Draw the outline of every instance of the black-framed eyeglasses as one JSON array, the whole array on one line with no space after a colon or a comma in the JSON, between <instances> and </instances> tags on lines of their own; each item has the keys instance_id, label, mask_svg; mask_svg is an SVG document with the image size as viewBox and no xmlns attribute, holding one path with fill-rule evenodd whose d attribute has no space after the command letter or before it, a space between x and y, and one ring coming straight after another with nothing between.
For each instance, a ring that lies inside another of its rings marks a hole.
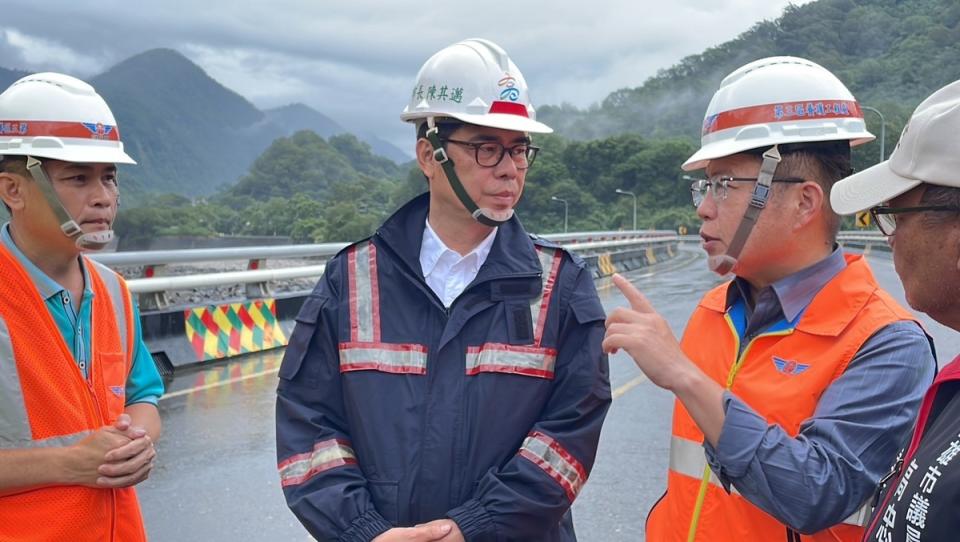
<instances>
[{"instance_id":1,"label":"black-framed eyeglasses","mask_svg":"<svg viewBox=\"0 0 960 542\"><path fill-rule=\"evenodd\" d=\"M500 163L505 155L509 153L509 155L518 169L525 169L530 167L534 162L540 148L527 143L520 143L507 147L498 142L472 142L446 138L442 141L453 143L474 149L476 163L483 167L495 167Z\"/></svg>"},{"instance_id":2,"label":"black-framed eyeglasses","mask_svg":"<svg viewBox=\"0 0 960 542\"><path fill-rule=\"evenodd\" d=\"M716 200L721 201L726 199L730 182L755 182L759 179L756 177L743 177L719 176L708 179L694 179L690 186L691 195L694 207L699 207L705 199L707 194L711 192ZM784 178L774 178L771 182L788 183L802 183L807 181L801 178L786 177Z\"/></svg>"},{"instance_id":3,"label":"black-framed eyeglasses","mask_svg":"<svg viewBox=\"0 0 960 542\"><path fill-rule=\"evenodd\" d=\"M870 208L870 213L882 234L889 236L893 235L897 226L896 214L919 212L960 212L960 206L944 205L936 205L905 207L891 207L884 205Z\"/></svg>"}]
</instances>

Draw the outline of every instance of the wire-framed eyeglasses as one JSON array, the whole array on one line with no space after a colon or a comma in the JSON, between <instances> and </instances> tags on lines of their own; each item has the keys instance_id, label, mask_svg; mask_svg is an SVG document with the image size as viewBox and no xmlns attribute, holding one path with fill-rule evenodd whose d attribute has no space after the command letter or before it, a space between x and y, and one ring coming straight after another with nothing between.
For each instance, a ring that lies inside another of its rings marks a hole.
<instances>
[{"instance_id":1,"label":"wire-framed eyeglasses","mask_svg":"<svg viewBox=\"0 0 960 542\"><path fill-rule=\"evenodd\" d=\"M474 149L476 163L482 167L495 167L501 162L504 156L508 154L518 169L525 169L530 167L534 162L540 148L525 142L509 146L505 146L498 142L471 142L447 138L442 140Z\"/></svg>"},{"instance_id":2,"label":"wire-framed eyeglasses","mask_svg":"<svg viewBox=\"0 0 960 542\"><path fill-rule=\"evenodd\" d=\"M735 182L755 182L759 179L756 177L745 177L719 176L706 179L693 179L690 188L692 200L694 207L699 207L705 199L708 193L712 193L715 200L720 201L725 200L727 196L730 183ZM774 178L771 182L790 183L802 183L807 180L801 178L787 177L785 178Z\"/></svg>"}]
</instances>

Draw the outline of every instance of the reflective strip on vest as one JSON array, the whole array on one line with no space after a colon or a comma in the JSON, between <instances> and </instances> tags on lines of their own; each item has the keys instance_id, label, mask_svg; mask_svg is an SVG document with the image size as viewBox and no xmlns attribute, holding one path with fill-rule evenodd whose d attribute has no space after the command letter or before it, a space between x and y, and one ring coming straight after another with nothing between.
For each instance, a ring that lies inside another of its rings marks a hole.
<instances>
[{"instance_id":1,"label":"reflective strip on vest","mask_svg":"<svg viewBox=\"0 0 960 542\"><path fill-rule=\"evenodd\" d=\"M376 255L376 248L370 241L350 247L347 254L348 268L351 342L339 343L340 373L369 370L399 374L426 375L427 349L424 345L408 343L385 343L381 341L380 304Z\"/></svg>"},{"instance_id":2,"label":"reflective strip on vest","mask_svg":"<svg viewBox=\"0 0 960 542\"><path fill-rule=\"evenodd\" d=\"M357 463L354 452L348 441L337 439L330 439L316 444L312 452L294 455L279 464L278 469L280 474L282 487L302 484L318 474L339 466Z\"/></svg>"},{"instance_id":3,"label":"reflective strip on vest","mask_svg":"<svg viewBox=\"0 0 960 542\"><path fill-rule=\"evenodd\" d=\"M482 372L492 372L518 374L549 379L554 378L554 369L557 353L555 349L536 347L519 346L495 343L487 343L480 347L469 347L466 356L466 375L475 375Z\"/></svg>"},{"instance_id":4,"label":"reflective strip on vest","mask_svg":"<svg viewBox=\"0 0 960 542\"><path fill-rule=\"evenodd\" d=\"M671 441L669 464L669 468L675 472L698 480L702 478L707 463L704 449L701 443L674 436ZM716 475L711 472L710 483L725 490ZM739 495L738 491L731 484L729 493Z\"/></svg>"},{"instance_id":5,"label":"reflective strip on vest","mask_svg":"<svg viewBox=\"0 0 960 542\"><path fill-rule=\"evenodd\" d=\"M466 374L470 376L488 372L518 374L549 379L554 378L554 369L557 353L555 349L541 347L549 307L562 259L562 251L555 249L537 247L537 253L541 266L541 293L531 301L530 306L534 335L533 346L521 346L498 343L486 343L481 346L468 347L466 358Z\"/></svg>"},{"instance_id":6,"label":"reflective strip on vest","mask_svg":"<svg viewBox=\"0 0 960 542\"><path fill-rule=\"evenodd\" d=\"M34 440L14 354L9 329L4 318L0 315L0 449L20 449L70 446L93 433L87 430L65 435L61 435L40 440ZM83 261L92 263L97 269L88 269L100 277L108 290L122 343L122 349L127 354L127 340L128 336L127 317L122 289L123 285L113 271L89 259Z\"/></svg>"},{"instance_id":7,"label":"reflective strip on vest","mask_svg":"<svg viewBox=\"0 0 960 542\"><path fill-rule=\"evenodd\" d=\"M72 445L89 435L92 431L85 431L38 440L33 440L29 419L20 382L8 327L4 319L0 315L0 449L18 449L52 447L64 447Z\"/></svg>"},{"instance_id":8,"label":"reflective strip on vest","mask_svg":"<svg viewBox=\"0 0 960 542\"><path fill-rule=\"evenodd\" d=\"M682 475L698 480L702 478L705 467L707 463L704 449L701 443L674 436L671 441L669 466L670 470ZM856 526L865 526L870 514L869 501L841 523ZM710 483L726 491L716 475L711 471ZM731 484L729 493L742 497L739 491Z\"/></svg>"},{"instance_id":9,"label":"reflective strip on vest","mask_svg":"<svg viewBox=\"0 0 960 542\"><path fill-rule=\"evenodd\" d=\"M24 447L32 440L32 434L13 351L12 343L6 322L0 314L0 449Z\"/></svg>"},{"instance_id":10,"label":"reflective strip on vest","mask_svg":"<svg viewBox=\"0 0 960 542\"><path fill-rule=\"evenodd\" d=\"M367 370L374 370L384 372L402 374L426 374L427 352L424 346L415 344L359 343L341 343L339 347L340 359L340 371L345 372Z\"/></svg>"},{"instance_id":11,"label":"reflective strip on vest","mask_svg":"<svg viewBox=\"0 0 960 542\"><path fill-rule=\"evenodd\" d=\"M103 265L88 258L84 258L84 263L92 263L95 268L98 275L108 291L114 311L121 341L121 346L126 360L131 360L131 352L128 351L128 326L124 292L123 293L124 286L114 271Z\"/></svg>"},{"instance_id":12,"label":"reflective strip on vest","mask_svg":"<svg viewBox=\"0 0 960 542\"><path fill-rule=\"evenodd\" d=\"M566 493L571 503L573 502L587 480L587 474L581 463L562 447L556 440L545 434L534 430L526 438L518 454L536 464L562 487Z\"/></svg>"}]
</instances>

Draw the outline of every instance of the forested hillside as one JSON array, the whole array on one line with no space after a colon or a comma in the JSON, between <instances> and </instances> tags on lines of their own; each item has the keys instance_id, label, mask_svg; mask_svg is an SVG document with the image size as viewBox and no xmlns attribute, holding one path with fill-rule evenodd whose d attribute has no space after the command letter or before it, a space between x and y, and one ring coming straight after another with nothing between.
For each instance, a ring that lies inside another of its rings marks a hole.
<instances>
[{"instance_id":1,"label":"forested hillside","mask_svg":"<svg viewBox=\"0 0 960 542\"><path fill-rule=\"evenodd\" d=\"M911 110L926 96L949 81L960 79L960 3L955 0L823 0L787 8L778 20L759 22L741 36L666 68L637 87L617 90L593 107L583 110L564 105L540 107L540 118L558 130L556 135L535 138L543 150L530 172L518 213L529 230L544 233L562 230L564 205L552 197L568 200L570 230L631 228L633 198L615 192L619 189L637 194L639 228L695 228L697 221L679 165L698 147L699 128L708 102L723 76L745 63L770 55L792 55L810 58L838 74L864 105L879 109L886 118L886 150L889 155ZM278 139L243 171L230 171L239 181L229 187L214 181L224 176L188 176L188 172L209 171L214 164L206 154L186 156L174 146L154 154L183 178L210 184L201 190L180 190L182 194L211 194L201 201L180 196L151 200L146 208L125 209L119 232L133 238L171 233L289 235L298 241L337 241L367 236L388 213L426 187L422 175L409 164L401 167L373 153L369 145L352 136L332 136L318 119L307 131ZM203 95L212 82L194 78L196 85L178 89L164 87L154 96L138 96L139 104L127 104L122 96L107 97L138 109L156 102L158 110L140 119L123 119L125 138L132 128L156 137L238 153L251 152L252 146L235 143L227 150L217 131L233 126L257 126L284 118L309 118L296 109L259 112L237 94L223 101L220 121L190 122L203 108L212 106ZM177 91L196 98L197 111L170 118L163 94ZM853 165L862 170L880 159L879 141L856 148ZM150 73L119 73L130 67L120 66L96 83L110 94L109 77L151 77ZM868 129L881 136L879 116L867 112Z\"/></svg>"},{"instance_id":2,"label":"forested hillside","mask_svg":"<svg viewBox=\"0 0 960 542\"><path fill-rule=\"evenodd\" d=\"M960 3L955 0L821 0L801 6L789 6L778 20L758 22L752 29L735 39L684 59L674 66L664 69L638 87L616 90L596 106L582 111L567 105L540 107L539 116L565 137L576 139L594 139L621 133L635 133L655 137L683 136L697 139L706 105L724 76L743 64L765 56L788 55L804 57L819 63L832 71L848 86L862 104L878 107L894 123L895 132L919 101L941 86L960 77ZM871 128L879 129L878 118L870 118Z\"/></svg>"}]
</instances>

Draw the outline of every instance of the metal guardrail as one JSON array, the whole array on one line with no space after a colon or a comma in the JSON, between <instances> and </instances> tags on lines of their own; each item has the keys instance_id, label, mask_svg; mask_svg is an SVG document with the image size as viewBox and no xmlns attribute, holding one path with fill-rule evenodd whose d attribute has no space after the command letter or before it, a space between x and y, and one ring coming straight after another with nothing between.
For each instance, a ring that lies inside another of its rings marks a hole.
<instances>
[{"instance_id":1,"label":"metal guardrail","mask_svg":"<svg viewBox=\"0 0 960 542\"><path fill-rule=\"evenodd\" d=\"M245 285L247 298L269 297L273 295L270 282L318 277L324 273L325 264L284 268L265 269L267 259L311 258L328 259L346 247L349 243L326 243L324 244L253 247L239 247L219 249L194 249L178 251L146 251L97 254L93 256L99 262L112 267L142 266L140 277L129 279L127 283L132 293L138 294L141 307L145 309L161 309L171 305L167 292L228 285ZM541 236L585 255L616 251L627 248L677 241L677 236L673 231L640 231L582 232ZM247 270L163 277L166 266L212 262L233 261L247 260Z\"/></svg>"},{"instance_id":2,"label":"metal guardrail","mask_svg":"<svg viewBox=\"0 0 960 542\"><path fill-rule=\"evenodd\" d=\"M334 243L276 246L236 247L217 249L200 249L120 252L91 254L91 257L102 264L113 267L122 266L146 266L155 267L165 265L219 261L242 260L260 261L270 259L320 257L330 258L350 243Z\"/></svg>"},{"instance_id":3,"label":"metal guardrail","mask_svg":"<svg viewBox=\"0 0 960 542\"><path fill-rule=\"evenodd\" d=\"M127 281L130 292L139 294L181 289L198 288L228 284L239 284L260 283L301 278L318 277L324 273L325 265L276 269L262 269L250 271L241 271L225 272L178 276L132 279Z\"/></svg>"},{"instance_id":4,"label":"metal guardrail","mask_svg":"<svg viewBox=\"0 0 960 542\"><path fill-rule=\"evenodd\" d=\"M128 280L129 291L139 295L141 306L147 309L159 309L170 305L167 292L228 285L245 285L247 298L268 297L273 294L270 282L319 277L324 273L325 264L284 268L265 268L267 259L309 258L328 259L346 247L349 243L325 243L323 244L224 248L220 249L196 249L176 251L146 251L96 254L91 257L110 267L142 266L141 277ZM544 235L543 238L555 242L584 256L621 251L637 247L651 246L668 242L700 242L700 237L696 235L678 236L671 231L656 230L652 231L627 231L583 232ZM247 260L247 270L175 276L163 276L165 266L210 262L233 261ZM837 239L842 243L857 245L886 245L886 237L878 232L841 232Z\"/></svg>"},{"instance_id":5,"label":"metal guardrail","mask_svg":"<svg viewBox=\"0 0 960 542\"><path fill-rule=\"evenodd\" d=\"M350 244L345 242L278 246L236 247L217 249L200 249L120 252L91 254L91 257L102 264L113 267L122 266L147 266L155 269L163 265L167 265L219 261L242 260L261 261L269 259L322 257L329 258ZM548 234L539 237L560 244L567 245L616 240L646 238L654 236L675 236L674 232L667 230L642 230L638 231L609 231Z\"/></svg>"}]
</instances>

